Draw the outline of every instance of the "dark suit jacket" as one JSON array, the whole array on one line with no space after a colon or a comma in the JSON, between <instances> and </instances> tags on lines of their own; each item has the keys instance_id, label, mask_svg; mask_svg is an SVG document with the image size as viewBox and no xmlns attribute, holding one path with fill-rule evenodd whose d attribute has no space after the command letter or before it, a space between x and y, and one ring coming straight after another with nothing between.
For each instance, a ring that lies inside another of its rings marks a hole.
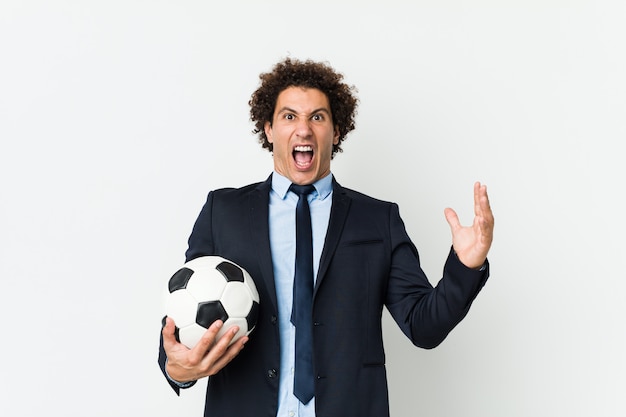
<instances>
[{"instance_id":1,"label":"dark suit jacket","mask_svg":"<svg viewBox=\"0 0 626 417\"><path fill-rule=\"evenodd\" d=\"M463 318L488 277L488 268L478 271L466 268L451 251L444 268L443 277L434 290L421 269L417 250L407 235L396 204L381 201L342 187L334 181L331 214L314 293L314 366L316 375L315 394L317 417L386 417L389 413L381 318L384 304L402 330L415 345L425 348L436 347ZM208 381L205 416L220 417L276 417L278 402L279 344L278 313L269 240L268 208L271 177L264 182L237 189L223 189L211 192L194 226L186 256L187 260L206 255L217 255L232 260L246 269L254 279L261 298L258 323L245 348L229 365ZM159 361L163 370L166 357L161 344Z\"/></svg>"}]
</instances>

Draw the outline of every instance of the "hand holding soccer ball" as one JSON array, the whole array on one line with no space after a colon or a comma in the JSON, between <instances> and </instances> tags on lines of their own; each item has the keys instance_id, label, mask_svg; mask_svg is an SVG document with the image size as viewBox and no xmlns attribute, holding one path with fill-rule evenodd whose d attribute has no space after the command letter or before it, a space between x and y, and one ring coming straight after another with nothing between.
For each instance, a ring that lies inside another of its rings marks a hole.
<instances>
[{"instance_id":1,"label":"hand holding soccer ball","mask_svg":"<svg viewBox=\"0 0 626 417\"><path fill-rule=\"evenodd\" d=\"M216 256L206 256L188 262L170 278L166 321L162 330L163 346L167 356L167 364L166 369L170 377L180 382L196 380L216 373L232 360L242 350L248 335L255 327L258 315L259 297L253 280L245 270L232 262Z\"/></svg>"}]
</instances>

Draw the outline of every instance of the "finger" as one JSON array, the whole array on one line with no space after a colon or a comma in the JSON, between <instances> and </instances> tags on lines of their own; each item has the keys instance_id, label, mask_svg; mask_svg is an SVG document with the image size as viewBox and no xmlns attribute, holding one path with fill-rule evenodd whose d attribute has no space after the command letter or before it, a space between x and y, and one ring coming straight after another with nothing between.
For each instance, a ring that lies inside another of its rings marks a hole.
<instances>
[{"instance_id":1,"label":"finger","mask_svg":"<svg viewBox=\"0 0 626 417\"><path fill-rule=\"evenodd\" d=\"M488 219L491 215L491 209L487 191L487 186L481 184L477 182L474 187L474 208L476 216L482 216Z\"/></svg>"},{"instance_id":2,"label":"finger","mask_svg":"<svg viewBox=\"0 0 626 417\"><path fill-rule=\"evenodd\" d=\"M212 363L208 370L209 374L214 374L223 368L239 354L248 340L248 336L242 336L230 345L230 342L237 333L239 329L235 327L224 334L220 339L212 352L208 355L206 360ZM216 359L208 358L214 355L217 357Z\"/></svg>"},{"instance_id":3,"label":"finger","mask_svg":"<svg viewBox=\"0 0 626 417\"><path fill-rule=\"evenodd\" d=\"M488 227L492 227L494 222L493 215L489 200L487 191L487 187L484 185L480 187L479 195L479 206L478 208L480 216L482 217L485 223Z\"/></svg>"},{"instance_id":4,"label":"finger","mask_svg":"<svg viewBox=\"0 0 626 417\"><path fill-rule=\"evenodd\" d=\"M190 355L190 360L193 362L200 362L202 359L215 343L216 338L217 334L223 326L223 321L217 320L211 324L211 325L205 332L201 338L191 350Z\"/></svg>"},{"instance_id":5,"label":"finger","mask_svg":"<svg viewBox=\"0 0 626 417\"><path fill-rule=\"evenodd\" d=\"M215 342L211 348L207 357L211 361L216 361L226 352L230 345L232 340L239 330L239 326L232 326Z\"/></svg>"},{"instance_id":6,"label":"finger","mask_svg":"<svg viewBox=\"0 0 626 417\"><path fill-rule=\"evenodd\" d=\"M450 208L446 208L444 211L445 218L449 225L453 233L458 229L462 226L461 225L457 214L454 210Z\"/></svg>"},{"instance_id":7,"label":"finger","mask_svg":"<svg viewBox=\"0 0 626 417\"><path fill-rule=\"evenodd\" d=\"M482 183L479 182L475 182L474 185L474 209L475 215L480 215L481 209L481 205L483 194L486 193L486 187L480 184Z\"/></svg>"},{"instance_id":8,"label":"finger","mask_svg":"<svg viewBox=\"0 0 626 417\"><path fill-rule=\"evenodd\" d=\"M174 345L178 343L175 337L175 325L174 321L170 317L166 317L165 321L165 325L162 330L163 342L163 346L166 351Z\"/></svg>"}]
</instances>

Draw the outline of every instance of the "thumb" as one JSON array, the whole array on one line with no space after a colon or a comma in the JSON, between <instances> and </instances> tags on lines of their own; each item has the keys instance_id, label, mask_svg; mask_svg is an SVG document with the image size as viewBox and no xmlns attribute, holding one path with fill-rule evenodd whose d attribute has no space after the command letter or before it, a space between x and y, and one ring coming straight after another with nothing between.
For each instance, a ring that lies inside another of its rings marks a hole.
<instances>
[{"instance_id":1,"label":"thumb","mask_svg":"<svg viewBox=\"0 0 626 417\"><path fill-rule=\"evenodd\" d=\"M177 343L175 336L175 327L174 320L169 317L165 317L165 325L163 326L162 333L164 346L168 345L172 345Z\"/></svg>"},{"instance_id":2,"label":"thumb","mask_svg":"<svg viewBox=\"0 0 626 417\"><path fill-rule=\"evenodd\" d=\"M445 218L449 225L453 233L459 228L461 227L459 219L457 213L451 208L446 208L444 211Z\"/></svg>"}]
</instances>

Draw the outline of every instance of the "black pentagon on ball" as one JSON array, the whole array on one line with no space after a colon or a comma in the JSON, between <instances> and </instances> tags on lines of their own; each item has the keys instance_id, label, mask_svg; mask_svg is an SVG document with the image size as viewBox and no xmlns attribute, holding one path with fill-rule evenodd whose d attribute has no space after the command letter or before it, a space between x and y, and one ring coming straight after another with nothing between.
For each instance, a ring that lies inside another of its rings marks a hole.
<instances>
[{"instance_id":1,"label":"black pentagon on ball","mask_svg":"<svg viewBox=\"0 0 626 417\"><path fill-rule=\"evenodd\" d=\"M168 288L170 293L180 289L186 288L187 284L188 284L189 280L194 273L194 271L188 268L184 267L176 272L170 279L168 284Z\"/></svg>"},{"instance_id":2,"label":"black pentagon on ball","mask_svg":"<svg viewBox=\"0 0 626 417\"><path fill-rule=\"evenodd\" d=\"M226 279L229 282L233 281L244 282L244 277L243 272L240 267L236 265L229 262L224 261L217 265L216 268Z\"/></svg>"},{"instance_id":3,"label":"black pentagon on ball","mask_svg":"<svg viewBox=\"0 0 626 417\"><path fill-rule=\"evenodd\" d=\"M209 328L212 323L218 319L224 322L228 319L228 315L220 301L209 301L207 302L202 302L198 304L196 319L197 324L205 328Z\"/></svg>"},{"instance_id":4,"label":"black pentagon on ball","mask_svg":"<svg viewBox=\"0 0 626 417\"><path fill-rule=\"evenodd\" d=\"M255 301L253 301L253 303L249 313L248 314L246 318L247 322L248 330L252 330L256 324L258 319L259 309L259 305L260 304Z\"/></svg>"}]
</instances>

